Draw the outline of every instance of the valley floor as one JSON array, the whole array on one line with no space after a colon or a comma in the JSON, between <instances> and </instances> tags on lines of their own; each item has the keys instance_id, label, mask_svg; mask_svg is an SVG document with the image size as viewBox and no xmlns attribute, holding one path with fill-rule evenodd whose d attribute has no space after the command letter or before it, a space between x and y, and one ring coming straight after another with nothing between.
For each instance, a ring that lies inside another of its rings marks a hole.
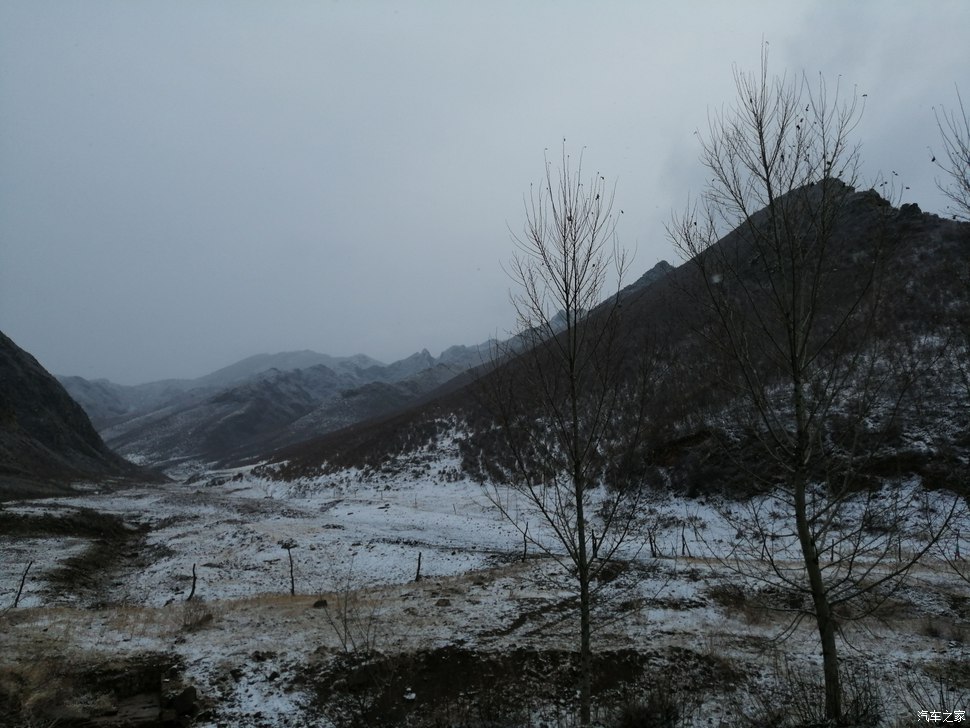
<instances>
[{"instance_id":1,"label":"valley floor","mask_svg":"<svg viewBox=\"0 0 970 728\"><path fill-rule=\"evenodd\" d=\"M576 600L568 577L554 559L526 549L518 532L500 515L481 486L456 476L455 463L443 461L421 472L381 478L352 472L311 481L281 484L243 471L212 474L197 481L3 505L0 535L0 710L23 721L89 721L85 725L154 725L160 710L171 721L201 726L408 725L574 725ZM817 640L807 620L779 641L790 616L766 609L748 585L711 554L731 536L710 502L659 496L648 506L658 554L654 559L642 542L632 545L598 590L594 642L597 658L597 714L606 726L623 710L660 694L682 708L684 726L734 726L795 710L820 671ZM917 725L919 710L970 709L970 588L932 553L874 617L846 627L845 660L861 694L877 694L886 725Z\"/></svg>"}]
</instances>

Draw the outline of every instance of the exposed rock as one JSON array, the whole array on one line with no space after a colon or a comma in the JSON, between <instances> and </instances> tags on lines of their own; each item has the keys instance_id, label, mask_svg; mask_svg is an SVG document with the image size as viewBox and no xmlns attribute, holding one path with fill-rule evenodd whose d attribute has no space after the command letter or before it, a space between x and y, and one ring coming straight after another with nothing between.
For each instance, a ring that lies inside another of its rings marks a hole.
<instances>
[{"instance_id":1,"label":"exposed rock","mask_svg":"<svg viewBox=\"0 0 970 728\"><path fill-rule=\"evenodd\" d=\"M175 710L176 714L180 716L195 714L198 710L198 693L194 686L190 685L185 687L171 698L171 708Z\"/></svg>"},{"instance_id":2,"label":"exposed rock","mask_svg":"<svg viewBox=\"0 0 970 728\"><path fill-rule=\"evenodd\" d=\"M900 207L899 214L900 218L919 218L922 214L921 208L915 203L910 203L908 204L904 204Z\"/></svg>"},{"instance_id":3,"label":"exposed rock","mask_svg":"<svg viewBox=\"0 0 970 728\"><path fill-rule=\"evenodd\" d=\"M658 281L674 270L674 266L669 263L665 260L661 260L646 272L636 281L625 289L625 292L630 292L642 289Z\"/></svg>"}]
</instances>

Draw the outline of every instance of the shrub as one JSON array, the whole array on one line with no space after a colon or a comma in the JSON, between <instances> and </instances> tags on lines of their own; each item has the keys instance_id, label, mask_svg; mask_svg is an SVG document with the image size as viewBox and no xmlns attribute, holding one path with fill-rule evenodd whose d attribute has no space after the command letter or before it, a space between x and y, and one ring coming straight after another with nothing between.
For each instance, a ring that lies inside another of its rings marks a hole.
<instances>
[{"instance_id":1,"label":"shrub","mask_svg":"<svg viewBox=\"0 0 970 728\"><path fill-rule=\"evenodd\" d=\"M668 680L658 680L641 696L629 699L621 706L613 722L613 728L679 728L691 725L695 706L688 693L674 689Z\"/></svg>"},{"instance_id":2,"label":"shrub","mask_svg":"<svg viewBox=\"0 0 970 728\"><path fill-rule=\"evenodd\" d=\"M753 690L750 694L753 706L741 711L747 725L751 728L811 728L828 725L825 714L825 692L823 683L820 679L806 675L803 671L785 661L776 689ZM884 713L882 695L865 666L842 664L843 715L839 724L856 728L874 728L881 725Z\"/></svg>"}]
</instances>

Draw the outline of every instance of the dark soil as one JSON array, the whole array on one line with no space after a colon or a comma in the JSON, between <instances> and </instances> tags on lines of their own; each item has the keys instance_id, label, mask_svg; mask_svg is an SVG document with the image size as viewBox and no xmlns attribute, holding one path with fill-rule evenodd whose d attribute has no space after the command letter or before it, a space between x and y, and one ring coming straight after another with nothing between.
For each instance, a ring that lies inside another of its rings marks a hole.
<instances>
[{"instance_id":1,"label":"dark soil","mask_svg":"<svg viewBox=\"0 0 970 728\"><path fill-rule=\"evenodd\" d=\"M414 727L505 726L536 726L535 717L539 711L553 719L577 714L578 655L571 652L517 648L499 653L449 646L407 655L383 656L340 655L317 667L310 667L299 680L315 686L317 711L338 726L410 726ZM623 650L594 654L593 698L600 713L611 714L624 704L662 681L703 690L732 688L744 675L722 659L674 647L662 653Z\"/></svg>"},{"instance_id":2,"label":"dark soil","mask_svg":"<svg viewBox=\"0 0 970 728\"><path fill-rule=\"evenodd\" d=\"M182 684L180 677L182 666L178 657L165 654L148 653L127 659L90 663L51 661L31 664L22 668L5 668L0 674L0 725L11 727L45 725L54 725L66 728L156 728L189 724L200 708L195 689Z\"/></svg>"},{"instance_id":3,"label":"dark soil","mask_svg":"<svg viewBox=\"0 0 970 728\"><path fill-rule=\"evenodd\" d=\"M71 537L117 539L126 537L133 532L118 515L100 513L90 508L78 508L59 513L54 512L37 515L20 514L0 511L0 536L28 537L66 536Z\"/></svg>"}]
</instances>

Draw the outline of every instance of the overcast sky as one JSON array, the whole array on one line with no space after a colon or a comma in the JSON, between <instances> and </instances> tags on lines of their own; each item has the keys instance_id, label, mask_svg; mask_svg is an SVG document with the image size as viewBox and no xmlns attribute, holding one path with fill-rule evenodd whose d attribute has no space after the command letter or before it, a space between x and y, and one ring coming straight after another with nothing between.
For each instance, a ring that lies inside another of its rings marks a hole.
<instances>
[{"instance_id":1,"label":"overcast sky","mask_svg":"<svg viewBox=\"0 0 970 728\"><path fill-rule=\"evenodd\" d=\"M939 148L932 106L956 104L955 83L970 97L970 2L454 2L83 1L3 0L0 4L0 328L53 372L130 383L203 374L254 353L311 349L339 356L362 352L385 361L505 334L514 323L502 264L513 252L507 228L522 228L522 196L543 171L543 149L585 149L585 167L616 182L620 243L636 253L632 279L663 258L676 262L663 225L704 182L695 130L705 131L708 112L733 101L732 67L757 68L762 37L769 43L772 71L822 73L868 96L859 132L867 177L895 171L908 189L903 200L942 212L929 147Z\"/></svg>"}]
</instances>

